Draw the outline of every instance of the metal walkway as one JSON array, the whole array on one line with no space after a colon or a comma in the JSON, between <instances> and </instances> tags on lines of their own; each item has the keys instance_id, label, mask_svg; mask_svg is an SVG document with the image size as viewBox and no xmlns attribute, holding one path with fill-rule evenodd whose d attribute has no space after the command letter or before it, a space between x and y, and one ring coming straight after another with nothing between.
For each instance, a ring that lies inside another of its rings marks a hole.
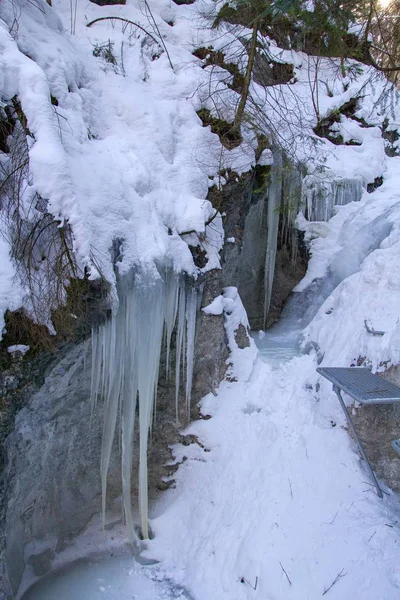
<instances>
[{"instance_id":1,"label":"metal walkway","mask_svg":"<svg viewBox=\"0 0 400 600\"><path fill-rule=\"evenodd\" d=\"M341 391L345 392L357 401L363 404L386 404L400 402L400 388L393 384L372 373L367 368L350 368L328 367L317 368L317 372L333 383L333 390L336 394L346 417L350 429L353 434L362 456L366 463L367 469L376 488L379 497L383 496L382 492L357 433L355 429L348 410L342 398Z\"/></svg>"}]
</instances>

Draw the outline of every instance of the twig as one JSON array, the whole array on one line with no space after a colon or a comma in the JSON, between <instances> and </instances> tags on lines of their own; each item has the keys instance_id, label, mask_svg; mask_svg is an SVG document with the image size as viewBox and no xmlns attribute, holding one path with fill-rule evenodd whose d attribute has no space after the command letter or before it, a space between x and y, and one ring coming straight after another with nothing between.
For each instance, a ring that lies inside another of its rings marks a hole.
<instances>
[{"instance_id":1,"label":"twig","mask_svg":"<svg viewBox=\"0 0 400 600\"><path fill-rule=\"evenodd\" d=\"M361 482L372 487L375 487L375 484L371 483L372 482L363 481ZM382 493L387 494L385 495L390 496L390 494L384 490L382 489L381 488ZM364 491L366 491L365 489Z\"/></svg>"},{"instance_id":2,"label":"twig","mask_svg":"<svg viewBox=\"0 0 400 600\"><path fill-rule=\"evenodd\" d=\"M292 500L293 500L293 496L292 485L290 479L288 479L290 490L290 492Z\"/></svg>"},{"instance_id":3,"label":"twig","mask_svg":"<svg viewBox=\"0 0 400 600\"><path fill-rule=\"evenodd\" d=\"M333 518L330 522L323 522L323 524L333 524L335 521L338 514L338 511L337 511Z\"/></svg>"},{"instance_id":4,"label":"twig","mask_svg":"<svg viewBox=\"0 0 400 600\"><path fill-rule=\"evenodd\" d=\"M118 20L124 22L125 24L129 24L134 26L138 28L151 38L154 42L160 45L160 42L142 26L139 24L135 22L121 17L113 16L104 17L100 17L95 19L91 21L86 25L89 29L92 25L101 21L109 20L113 21L114 20Z\"/></svg>"},{"instance_id":5,"label":"twig","mask_svg":"<svg viewBox=\"0 0 400 600\"><path fill-rule=\"evenodd\" d=\"M374 330L373 328L368 326L367 320L364 320L364 324L366 329L368 333L373 334L371 335L381 336L385 335L386 332L378 330Z\"/></svg>"},{"instance_id":6,"label":"twig","mask_svg":"<svg viewBox=\"0 0 400 600\"><path fill-rule=\"evenodd\" d=\"M163 38L162 37L159 29L155 19L148 3L147 0L145 0L145 4L146 8L149 12L151 19L156 30L162 45L165 51L168 58L168 60L172 70L174 71L174 68L168 51Z\"/></svg>"},{"instance_id":7,"label":"twig","mask_svg":"<svg viewBox=\"0 0 400 600\"><path fill-rule=\"evenodd\" d=\"M242 583L246 583L255 591L257 588L258 581L258 577L255 578L255 583L254 585L249 582L244 576L240 577L240 582Z\"/></svg>"},{"instance_id":8,"label":"twig","mask_svg":"<svg viewBox=\"0 0 400 600\"><path fill-rule=\"evenodd\" d=\"M121 44L121 63L122 73L125 78L126 74L124 64L124 41L122 41Z\"/></svg>"},{"instance_id":9,"label":"twig","mask_svg":"<svg viewBox=\"0 0 400 600\"><path fill-rule=\"evenodd\" d=\"M335 578L331 585L327 588L324 591L322 595L325 595L337 582L347 574L347 572L344 572L344 569L342 569Z\"/></svg>"},{"instance_id":10,"label":"twig","mask_svg":"<svg viewBox=\"0 0 400 600\"><path fill-rule=\"evenodd\" d=\"M292 585L292 583L289 577L287 572L280 561L279 562L279 563L283 572L285 575L290 586Z\"/></svg>"},{"instance_id":11,"label":"twig","mask_svg":"<svg viewBox=\"0 0 400 600\"><path fill-rule=\"evenodd\" d=\"M367 542L368 543L373 537L376 533L376 529L374 532L370 537Z\"/></svg>"}]
</instances>

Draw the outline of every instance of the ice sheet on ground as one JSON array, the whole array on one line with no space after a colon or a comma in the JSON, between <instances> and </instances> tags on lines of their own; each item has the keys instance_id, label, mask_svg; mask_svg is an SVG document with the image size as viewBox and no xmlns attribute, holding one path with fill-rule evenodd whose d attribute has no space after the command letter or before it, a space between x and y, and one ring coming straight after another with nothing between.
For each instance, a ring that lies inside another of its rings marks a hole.
<instances>
[{"instance_id":1,"label":"ice sheet on ground","mask_svg":"<svg viewBox=\"0 0 400 600\"><path fill-rule=\"evenodd\" d=\"M257 346L260 358L267 363L273 368L278 368L281 364L289 361L300 354L300 345L299 338L301 333L301 329L293 329L291 321L289 324L279 323L264 332L257 332L253 331L251 335Z\"/></svg>"},{"instance_id":2,"label":"ice sheet on ground","mask_svg":"<svg viewBox=\"0 0 400 600\"><path fill-rule=\"evenodd\" d=\"M100 559L82 560L70 565L39 582L24 594L23 600L176 600L190 600L190 596L180 587L159 576L152 568L141 567L131 555L125 555L115 556L111 555Z\"/></svg>"}]
</instances>

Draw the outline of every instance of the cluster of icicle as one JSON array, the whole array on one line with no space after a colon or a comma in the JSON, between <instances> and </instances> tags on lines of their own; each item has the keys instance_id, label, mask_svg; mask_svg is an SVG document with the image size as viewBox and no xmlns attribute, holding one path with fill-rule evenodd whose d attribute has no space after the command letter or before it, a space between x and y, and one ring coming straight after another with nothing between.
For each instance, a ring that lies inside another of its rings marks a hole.
<instances>
[{"instance_id":1,"label":"cluster of icicle","mask_svg":"<svg viewBox=\"0 0 400 600\"><path fill-rule=\"evenodd\" d=\"M292 260L296 261L296 251L297 245L295 239L289 240L289 236L296 235L295 221L298 211L303 208L306 218L310 221L328 221L335 213L335 206L342 206L351 202L360 200L364 190L362 180L358 178L327 179L314 177L308 178L306 185L303 185L303 175L301 167L289 166L283 159L279 150L276 146L273 150L273 162L271 168L271 176L267 199L267 237L265 263L264 288L264 327L266 326L268 314L270 307L278 241L279 227L281 222L281 229L282 243L289 242L292 249Z\"/></svg>"},{"instance_id":2,"label":"cluster of icicle","mask_svg":"<svg viewBox=\"0 0 400 600\"><path fill-rule=\"evenodd\" d=\"M314 178L314 180L304 187L305 216L310 221L328 221L335 213L335 206L342 206L354 201L359 201L363 193L363 184L361 178L344 178L332 180L318 179Z\"/></svg>"},{"instance_id":3,"label":"cluster of icicle","mask_svg":"<svg viewBox=\"0 0 400 600\"><path fill-rule=\"evenodd\" d=\"M302 172L300 167L292 166L285 162L279 149L276 146L273 150L273 162L271 168L270 183L267 196L267 236L264 278L264 328L267 324L267 319L271 301L279 233L280 228L281 244L290 246L292 253L291 259L294 263L296 259L297 246L295 221L300 207L302 195Z\"/></svg>"},{"instance_id":4,"label":"cluster of icicle","mask_svg":"<svg viewBox=\"0 0 400 600\"><path fill-rule=\"evenodd\" d=\"M188 285L184 276L175 274L171 269L167 269L155 280L136 273L122 276L117 284L119 304L118 309L108 323L92 331L92 411L100 397L104 399L104 424L101 453L102 504L103 526L105 522L107 477L114 437L118 421L121 425L122 457L122 492L124 512L131 542L138 540L134 530L131 501L131 476L135 418L138 401L139 407L139 506L142 537L148 538L148 486L147 455L148 439L155 416L157 387L163 339L166 345L166 368L168 377L170 369L170 350L172 333L176 327L176 369L175 374L176 396L176 412L178 416L178 399L181 371L186 367L186 409L189 416L192 383L197 297L196 289Z\"/></svg>"}]
</instances>

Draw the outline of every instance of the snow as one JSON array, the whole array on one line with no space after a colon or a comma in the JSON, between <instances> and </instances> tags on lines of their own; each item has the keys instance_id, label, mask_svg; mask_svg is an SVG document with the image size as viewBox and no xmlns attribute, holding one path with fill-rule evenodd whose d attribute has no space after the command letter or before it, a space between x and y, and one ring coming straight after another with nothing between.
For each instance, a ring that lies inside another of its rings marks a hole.
<instances>
[{"instance_id":1,"label":"snow","mask_svg":"<svg viewBox=\"0 0 400 600\"><path fill-rule=\"evenodd\" d=\"M340 408L331 391L316 392L315 358L310 355L296 358L274 370L259 359L248 382L223 382L216 397L209 395L202 402L202 414L212 414L212 419L194 422L186 432L198 436L207 451L193 443L190 447L174 447L177 462L186 456L176 476L177 486L157 508L152 523L156 538L149 543L146 555L161 560L162 569L190 591L196 599L219 598L306 598L310 600L319 599L340 572L346 574L329 592L332 598L342 599L357 596L370 600L377 598L393 600L398 597L400 552L393 497L379 501L360 465L360 461L345 430ZM258 577L257 593L239 580L243 577L252 585ZM287 572L291 585L282 570Z\"/></svg>"},{"instance_id":2,"label":"snow","mask_svg":"<svg viewBox=\"0 0 400 600\"><path fill-rule=\"evenodd\" d=\"M178 235L188 230L208 236L204 246L210 258L208 268L219 267L219 251L223 243L223 231L217 217L207 229L205 224L215 212L206 198L209 186L209 175L215 175L218 169L218 145L216 136L203 127L188 97L193 91L198 69L184 63L192 54L180 51L180 67L172 72L165 54L152 61L152 48L147 51L142 38L117 31L108 23L86 28L87 17L103 14L98 6L79 3L76 24L79 41L62 34L62 24L53 11L43 2L43 10L24 0L7 0L0 6L0 16L4 21L0 31L1 55L1 86L3 100L9 100L17 93L34 139L30 148L30 169L33 189L49 201L49 209L57 219L68 219L73 231L75 255L81 268L88 267L93 278L101 274L112 284L116 283L110 250L115 239L122 240L123 259L120 265L121 274L137 264L155 274L155 263L169 257L177 271L196 272L187 243ZM92 54L95 41L111 38L117 53L124 41L124 75ZM132 5L124 8L124 15L140 21L144 19L139 9ZM23 11L13 38L8 32L14 21L14 7ZM68 22L69 3L55 2L54 6ZM51 105L51 95L57 99L58 107ZM112 7L120 15L122 7Z\"/></svg>"},{"instance_id":3,"label":"snow","mask_svg":"<svg viewBox=\"0 0 400 600\"><path fill-rule=\"evenodd\" d=\"M208 126L204 128L195 111L203 107L218 113L219 118L232 118L239 96L227 86L233 76L219 66L206 67L191 53L198 47L211 45L224 52L226 62L232 61L244 69L246 64L242 41L252 33L241 27L226 25L218 31L209 28L217 7L207 0L199 0L194 6L178 6L166 0L153 1L151 8L157 28L143 3L134 1L105 8L79 0L74 7L64 0L54 0L53 9L40 0L38 5L27 0L4 0L0 5L1 85L3 103L18 94L33 137L30 141L30 190L49 200L48 208L60 224L67 219L72 228L75 256L82 271L85 267L93 278L101 274L112 284L115 298L115 277L112 248L116 239L121 241L122 259L118 267L121 274L138 265L157 276L157 266L167 258L177 271L197 274L187 243L201 246L208 255L207 269L217 268L224 239L222 219L205 199L212 181L224 182L219 174L228 168L241 175L256 164L257 137L250 120L242 125L243 143L230 151L223 147ZM284 148L295 163L306 164L309 175L327 179L358 179L364 187L384 172L387 162L380 128L386 118L388 130L396 130L400 119L396 93L385 89L385 79L370 68L346 60L346 78L339 76L336 61L279 49L272 40L261 39L265 60L294 64L294 80L289 84L264 87L252 82L253 103L247 109L271 140ZM334 146L329 140L318 138L313 131L318 119L324 118L355 96L359 97L356 115L374 126L365 128L361 122L342 116L336 127L345 140L356 139L360 146ZM162 36L162 44L150 40L140 29L109 21L98 22L88 28L86 23L104 15L130 19L152 32L153 37ZM103 57L93 57L93 50L109 42L116 64L107 63ZM264 150L257 162L261 165L271 165L271 149ZM315 76L319 76L316 90L313 86ZM165 48L172 62L172 69Z\"/></svg>"},{"instance_id":4,"label":"snow","mask_svg":"<svg viewBox=\"0 0 400 600\"><path fill-rule=\"evenodd\" d=\"M14 345L10 346L7 348L7 352L11 353L15 353L16 352L21 354L22 356L28 352L31 346L19 344L18 345Z\"/></svg>"},{"instance_id":5,"label":"snow","mask_svg":"<svg viewBox=\"0 0 400 600\"><path fill-rule=\"evenodd\" d=\"M1 258L0 265L0 335L2 335L4 327L4 314L7 309L14 310L18 309L22 305L23 292L22 288L16 280L15 273L9 254L9 247L6 241L0 237L0 254Z\"/></svg>"},{"instance_id":6,"label":"snow","mask_svg":"<svg viewBox=\"0 0 400 600\"><path fill-rule=\"evenodd\" d=\"M87 29L87 22L105 14L102 7L78 0L74 36L66 35L65 28L71 21L69 1L53 0L54 8L24 0L3 0L0 6L0 85L3 103L18 94L33 137L29 140L30 188L49 200L49 209L57 220L70 222L78 264L96 278L100 272L112 285L113 319L93 335L93 409L100 392L106 396L102 465L104 503L108 462L119 413L122 409L122 467L124 512L131 538L136 543L130 497L131 460L137 388L139 392L141 441L140 504L143 534L147 535L147 437L152 421L164 322L168 349L177 319L176 389L186 362L186 401L190 402L197 297L182 274L198 276L187 244L200 245L208 255L207 269L217 268L224 239L223 220L206 198L210 186L229 168L239 176L255 165L256 136L252 120L307 173L298 223L312 252L307 274L297 287L281 325L258 340L260 356L253 340L242 350L235 339L239 326L248 329L247 317L236 288L228 286L203 312L223 316L230 352L228 374L217 391L200 402L204 418L190 425L185 432L198 437L200 444L174 445L175 462L180 462L175 485L150 512L150 526L156 537L147 542L143 556L162 561L153 573L186 588L195 600L240 600L245 598L315 600L329 590L329 598L398 599L400 591L397 497L389 492L382 502L376 498L349 437L335 395L316 373L317 359L325 365L347 366L362 357L375 371L400 362L400 326L398 321L400 228L399 158L387 158L381 129L387 118L387 130L398 131L400 114L397 91L386 91L384 78L371 69L346 60L346 77L338 75L338 61L280 49L272 40L262 40L266 60L294 64L294 78L289 84L263 87L253 82L248 124L242 124L243 142L233 150L224 149L209 127L203 127L196 111L205 107L225 120L233 117L239 96L227 86L232 77L219 67L210 69L192 56L193 49L211 44L244 69L243 45L236 34L248 39L250 31L228 25L216 32L204 24L204 16L215 17L215 4L207 1L179 7L167 0L156 0L150 4L171 59L136 30L119 28L106 20ZM0 241L0 313L24 304L24 283L16 282L7 239ZM342 115L335 126L337 134L358 144L337 146L315 134L314 126L356 96L356 120ZM131 1L127 5L107 7L107 15L125 17L150 27L142 4ZM118 65L93 56L93 48L109 40ZM297 339L303 326L303 347L317 350L299 357ZM369 195L365 187L383 174L385 183ZM272 235L266 278L271 278L275 244ZM308 209L322 188L324 206ZM258 164L271 165L271 151L264 150ZM139 593L157 597L158 591L143 584ZM112 568L108 575L113 584L125 578ZM363 321L386 334L372 337ZM271 201L270 228L276 232L277 224ZM113 250L118 239L119 251L115 273ZM130 278L133 270L138 280L133 291ZM108 593L108 582L95 592ZM134 584L122 592L136 593Z\"/></svg>"}]
</instances>

